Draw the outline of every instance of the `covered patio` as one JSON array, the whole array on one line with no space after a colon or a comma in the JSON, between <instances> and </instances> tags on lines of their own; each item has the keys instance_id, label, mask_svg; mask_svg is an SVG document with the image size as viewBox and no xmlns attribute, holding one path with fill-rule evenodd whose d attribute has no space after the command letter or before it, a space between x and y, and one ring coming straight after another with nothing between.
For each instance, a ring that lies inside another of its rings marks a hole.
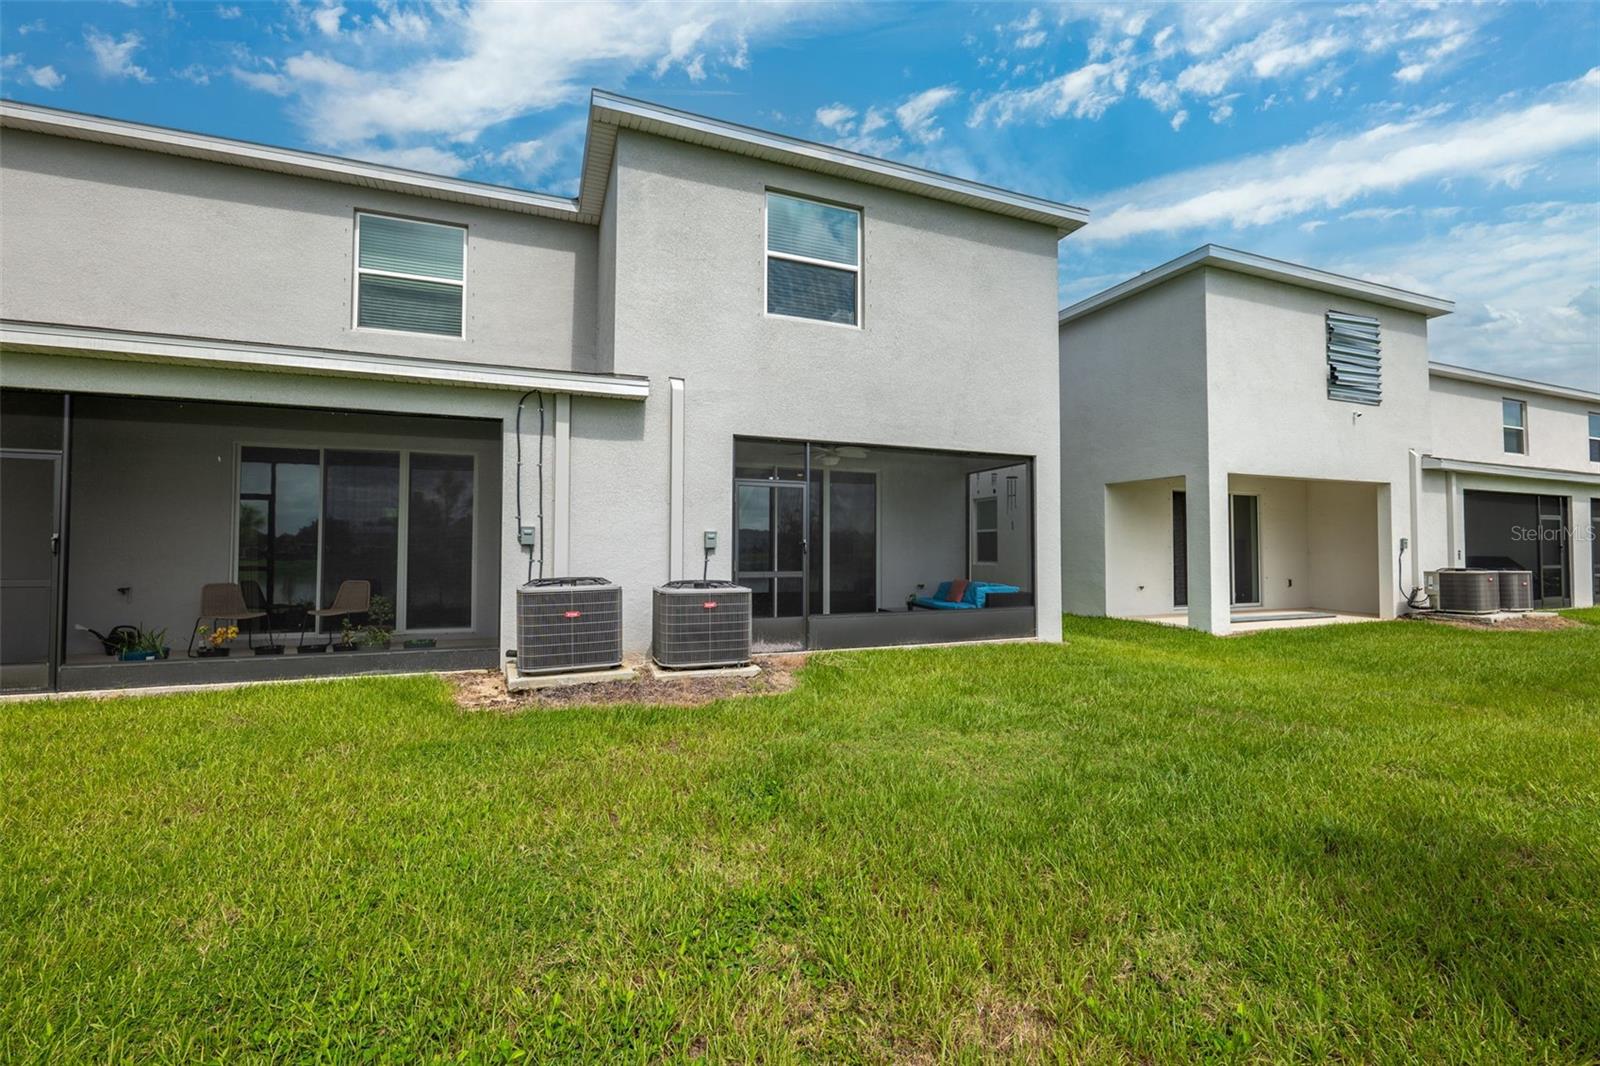
<instances>
[{"instance_id":1,"label":"covered patio","mask_svg":"<svg viewBox=\"0 0 1600 1066\"><path fill-rule=\"evenodd\" d=\"M40 563L38 578L51 593L17 598L6 619L9 645L30 634L38 648L7 647L6 688L70 691L490 667L498 661L502 426L498 421L122 396L5 390L6 422L33 426L37 455L7 449L7 513L56 530L53 555ZM12 478L48 460L49 478Z\"/></svg>"},{"instance_id":2,"label":"covered patio","mask_svg":"<svg viewBox=\"0 0 1600 1066\"><path fill-rule=\"evenodd\" d=\"M932 451L869 444L741 439L734 441L734 579L753 590L754 636L757 651L845 648L1030 637L1035 634L1032 463L1025 457Z\"/></svg>"},{"instance_id":3,"label":"covered patio","mask_svg":"<svg viewBox=\"0 0 1600 1066\"><path fill-rule=\"evenodd\" d=\"M1225 632L1240 632L1377 619L1394 600L1386 594L1395 561L1386 559L1380 530L1387 519L1387 487L1373 483L1234 474L1225 477L1226 492L1192 490L1184 476L1113 484L1106 487L1107 614ZM1219 512L1207 515L1207 503Z\"/></svg>"}]
</instances>

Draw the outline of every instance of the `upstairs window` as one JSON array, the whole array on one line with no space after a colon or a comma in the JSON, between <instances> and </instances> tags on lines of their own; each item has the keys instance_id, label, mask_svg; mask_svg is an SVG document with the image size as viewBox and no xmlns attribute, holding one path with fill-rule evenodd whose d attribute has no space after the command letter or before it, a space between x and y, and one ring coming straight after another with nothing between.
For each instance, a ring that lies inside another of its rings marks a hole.
<instances>
[{"instance_id":1,"label":"upstairs window","mask_svg":"<svg viewBox=\"0 0 1600 1066\"><path fill-rule=\"evenodd\" d=\"M1591 462L1600 463L1600 413L1592 412L1588 414L1589 457ZM1597 555L1597 566L1600 566L1600 555Z\"/></svg>"},{"instance_id":2,"label":"upstairs window","mask_svg":"<svg viewBox=\"0 0 1600 1066\"><path fill-rule=\"evenodd\" d=\"M1328 378L1328 398L1335 400L1373 405L1381 404L1381 351L1379 321L1372 317L1329 311L1326 315Z\"/></svg>"},{"instance_id":3,"label":"upstairs window","mask_svg":"<svg viewBox=\"0 0 1600 1066\"><path fill-rule=\"evenodd\" d=\"M859 323L861 213L856 210L770 192L767 196L766 275L766 311L771 315L809 319L853 326Z\"/></svg>"},{"instance_id":4,"label":"upstairs window","mask_svg":"<svg viewBox=\"0 0 1600 1066\"><path fill-rule=\"evenodd\" d=\"M357 268L355 324L358 328L459 337L463 335L465 228L364 213L357 213Z\"/></svg>"},{"instance_id":5,"label":"upstairs window","mask_svg":"<svg viewBox=\"0 0 1600 1066\"><path fill-rule=\"evenodd\" d=\"M1511 399L1502 399L1502 419L1504 452L1512 454L1526 454L1526 404L1522 401Z\"/></svg>"}]
</instances>

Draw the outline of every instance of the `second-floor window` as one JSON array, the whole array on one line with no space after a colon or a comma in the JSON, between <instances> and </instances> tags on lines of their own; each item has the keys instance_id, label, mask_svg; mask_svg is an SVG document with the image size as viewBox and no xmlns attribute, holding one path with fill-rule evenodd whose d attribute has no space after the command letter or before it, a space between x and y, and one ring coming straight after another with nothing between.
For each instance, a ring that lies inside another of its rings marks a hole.
<instances>
[{"instance_id":1,"label":"second-floor window","mask_svg":"<svg viewBox=\"0 0 1600 1066\"><path fill-rule=\"evenodd\" d=\"M1526 404L1522 401L1511 399L1502 399L1503 446L1506 453L1513 454L1526 454Z\"/></svg>"},{"instance_id":2,"label":"second-floor window","mask_svg":"<svg viewBox=\"0 0 1600 1066\"><path fill-rule=\"evenodd\" d=\"M463 336L465 228L367 213L357 213L356 297L355 324L358 328L457 337Z\"/></svg>"},{"instance_id":3,"label":"second-floor window","mask_svg":"<svg viewBox=\"0 0 1600 1066\"><path fill-rule=\"evenodd\" d=\"M1591 462L1600 463L1600 413L1592 412L1588 414L1589 457ZM1597 567L1600 567L1600 562L1597 562Z\"/></svg>"},{"instance_id":4,"label":"second-floor window","mask_svg":"<svg viewBox=\"0 0 1600 1066\"><path fill-rule=\"evenodd\" d=\"M766 276L766 313L848 325L858 325L861 285L860 252L861 213L857 210L776 193L767 193Z\"/></svg>"}]
</instances>

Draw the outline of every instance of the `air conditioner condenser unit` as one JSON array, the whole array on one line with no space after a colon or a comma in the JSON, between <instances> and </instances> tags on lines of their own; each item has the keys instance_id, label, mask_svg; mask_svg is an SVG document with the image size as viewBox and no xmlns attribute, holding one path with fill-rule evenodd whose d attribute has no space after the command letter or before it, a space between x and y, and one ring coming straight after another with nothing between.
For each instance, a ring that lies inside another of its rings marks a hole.
<instances>
[{"instance_id":1,"label":"air conditioner condenser unit","mask_svg":"<svg viewBox=\"0 0 1600 1066\"><path fill-rule=\"evenodd\" d=\"M540 578L529 582L517 592L517 671L524 675L575 672L616 668L622 664L622 587L599 577Z\"/></svg>"},{"instance_id":2,"label":"air conditioner condenser unit","mask_svg":"<svg viewBox=\"0 0 1600 1066\"><path fill-rule=\"evenodd\" d=\"M1434 605L1438 610L1447 613L1484 614L1497 612L1500 608L1499 575L1497 571L1463 568L1451 568L1438 571L1439 593Z\"/></svg>"},{"instance_id":3,"label":"air conditioner condenser unit","mask_svg":"<svg viewBox=\"0 0 1600 1066\"><path fill-rule=\"evenodd\" d=\"M740 666L750 662L752 631L751 589L727 581L674 581L655 588L653 598L652 654L656 663L666 669L689 669Z\"/></svg>"},{"instance_id":4,"label":"air conditioner condenser unit","mask_svg":"<svg viewBox=\"0 0 1600 1066\"><path fill-rule=\"evenodd\" d=\"M1502 570L1497 572L1498 580L1500 609L1508 611L1531 611L1533 607L1533 575L1531 571L1519 570Z\"/></svg>"}]
</instances>

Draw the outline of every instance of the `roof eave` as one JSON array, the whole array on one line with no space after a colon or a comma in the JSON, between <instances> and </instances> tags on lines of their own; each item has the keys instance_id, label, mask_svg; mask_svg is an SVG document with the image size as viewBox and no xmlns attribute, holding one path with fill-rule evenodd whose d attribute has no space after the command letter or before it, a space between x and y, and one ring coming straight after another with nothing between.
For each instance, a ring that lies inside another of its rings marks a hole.
<instances>
[{"instance_id":1,"label":"roof eave","mask_svg":"<svg viewBox=\"0 0 1600 1066\"><path fill-rule=\"evenodd\" d=\"M1196 269L1217 268L1386 306L1431 318L1451 313L1455 306L1452 300L1429 296L1217 245L1204 245L1188 253L1066 307L1058 313L1058 324L1065 324Z\"/></svg>"},{"instance_id":2,"label":"roof eave","mask_svg":"<svg viewBox=\"0 0 1600 1066\"><path fill-rule=\"evenodd\" d=\"M1434 361L1429 361L1429 372L1432 376L1490 386L1506 391L1518 391L1570 400L1587 404L1600 404L1600 393L1580 388L1533 380Z\"/></svg>"},{"instance_id":3,"label":"roof eave","mask_svg":"<svg viewBox=\"0 0 1600 1066\"><path fill-rule=\"evenodd\" d=\"M685 112L595 89L591 95L589 130L579 202L581 214L599 213L612 158L612 143L595 148L597 128L632 129L819 172L846 172L855 180L890 188L898 188L931 198L1054 227L1061 238L1086 225L1090 213L1084 209L829 146Z\"/></svg>"}]
</instances>

